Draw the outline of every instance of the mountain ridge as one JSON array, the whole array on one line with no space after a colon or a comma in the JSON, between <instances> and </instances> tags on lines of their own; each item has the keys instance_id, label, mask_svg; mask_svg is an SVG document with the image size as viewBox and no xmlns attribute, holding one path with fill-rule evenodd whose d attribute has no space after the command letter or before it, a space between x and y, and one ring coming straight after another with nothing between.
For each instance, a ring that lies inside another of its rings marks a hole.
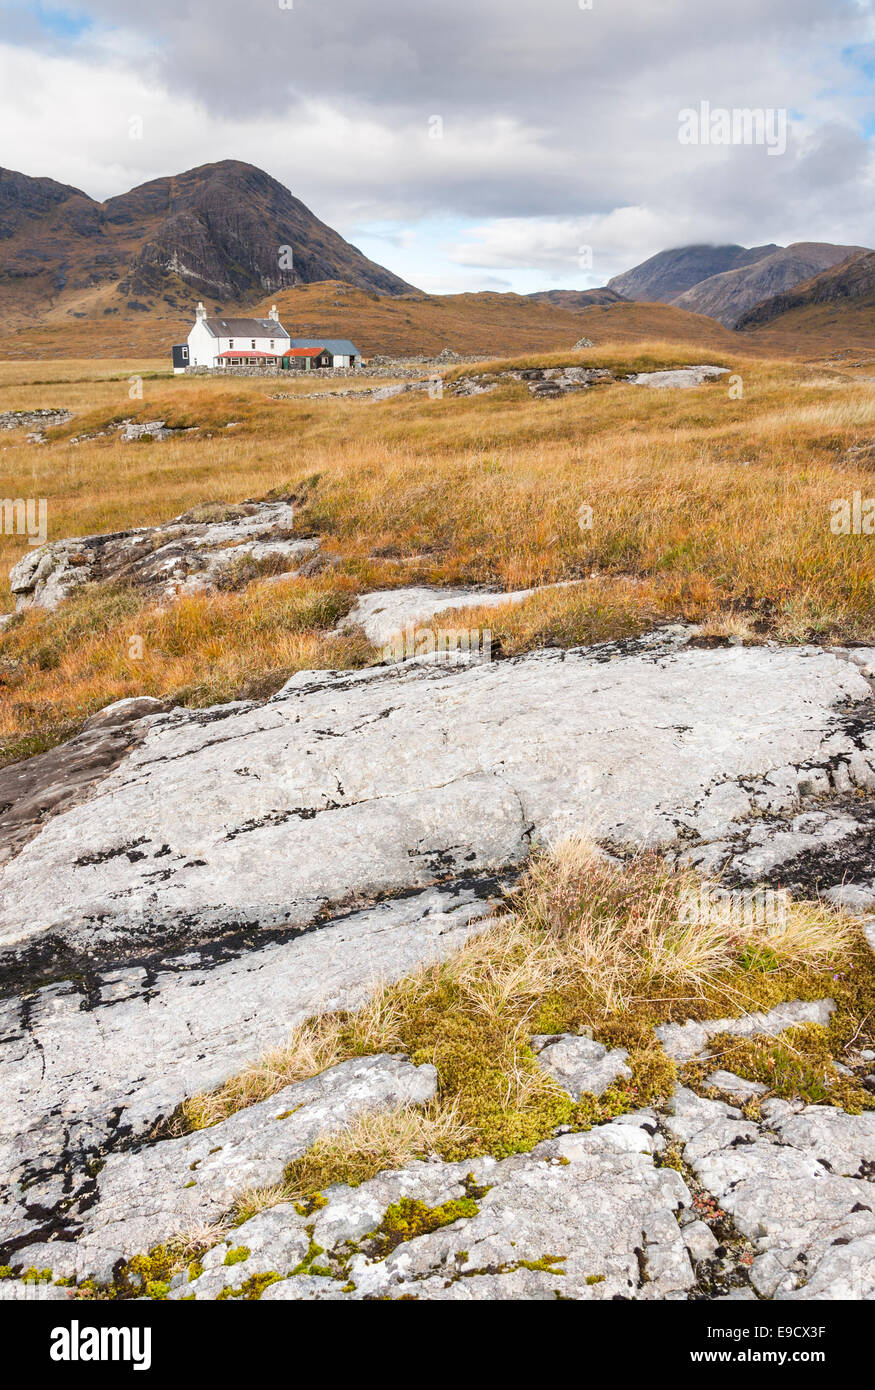
<instances>
[{"instance_id":1,"label":"mountain ridge","mask_svg":"<svg viewBox=\"0 0 875 1390\"><path fill-rule=\"evenodd\" d=\"M762 257L752 264L725 271L700 282L672 300L675 306L696 313L703 313L716 319L727 327L734 328L741 316L758 303L790 289L795 285L868 248L817 242L796 242Z\"/></svg>"},{"instance_id":2,"label":"mountain ridge","mask_svg":"<svg viewBox=\"0 0 875 1390\"><path fill-rule=\"evenodd\" d=\"M680 294L716 274L749 265L779 249L775 244L752 248L734 244L714 245L706 243L696 243L664 250L608 281L607 288L627 299L649 302L673 303Z\"/></svg>"},{"instance_id":3,"label":"mountain ridge","mask_svg":"<svg viewBox=\"0 0 875 1390\"><path fill-rule=\"evenodd\" d=\"M211 299L219 306L248 303L282 288L324 280L341 280L376 294L399 295L416 292L413 286L369 259L314 214L283 185L262 170L240 161L226 160L149 181L101 203L71 185L0 168L0 314L21 320L62 313L84 316L153 311L159 304L179 310L181 300Z\"/></svg>"},{"instance_id":4,"label":"mountain ridge","mask_svg":"<svg viewBox=\"0 0 875 1390\"><path fill-rule=\"evenodd\" d=\"M745 331L778 321L785 315L810 306L831 305L847 303L857 306L863 301L870 301L875 308L875 252L855 253L839 264L795 285L789 290L759 302L741 316L736 325L738 331Z\"/></svg>"}]
</instances>

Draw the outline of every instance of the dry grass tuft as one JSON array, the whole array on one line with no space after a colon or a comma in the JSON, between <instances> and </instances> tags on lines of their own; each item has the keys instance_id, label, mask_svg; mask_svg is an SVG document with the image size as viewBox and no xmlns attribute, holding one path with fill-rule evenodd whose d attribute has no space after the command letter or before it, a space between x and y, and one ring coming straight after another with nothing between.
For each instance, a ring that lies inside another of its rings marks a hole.
<instances>
[{"instance_id":1,"label":"dry grass tuft","mask_svg":"<svg viewBox=\"0 0 875 1390\"><path fill-rule=\"evenodd\" d=\"M266 1208L284 1202L301 1202L332 1183L361 1184L383 1171L401 1168L414 1160L442 1153L449 1147L463 1147L472 1135L458 1117L458 1107L448 1104L420 1109L412 1106L367 1112L338 1132L319 1137L304 1155L289 1164L283 1182L268 1188L249 1189L239 1195L234 1208L234 1220L239 1223Z\"/></svg>"},{"instance_id":2,"label":"dry grass tuft","mask_svg":"<svg viewBox=\"0 0 875 1390\"><path fill-rule=\"evenodd\" d=\"M205 1128L220 1121L232 1113L263 1101L293 1083L318 1074L342 1059L341 1042L334 1015L329 1015L295 1026L283 1047L271 1050L229 1081L218 1091L202 1093L188 1101L171 1126L171 1132L177 1134Z\"/></svg>"},{"instance_id":3,"label":"dry grass tuft","mask_svg":"<svg viewBox=\"0 0 875 1390\"><path fill-rule=\"evenodd\" d=\"M783 919L765 924L733 922L729 913L688 911L689 900L700 900L701 881L691 872L676 872L654 854L642 854L619 872L585 836L571 836L560 842L549 855L534 859L521 890L517 912L521 925L558 947L559 972L566 982L583 977L605 1016L617 1015L637 1004L681 990L686 999L705 998L716 982L726 977L741 958L753 965L767 951L773 959L795 964L826 964L849 946L853 929L845 919L817 903L788 903Z\"/></svg>"},{"instance_id":4,"label":"dry grass tuft","mask_svg":"<svg viewBox=\"0 0 875 1390\"><path fill-rule=\"evenodd\" d=\"M285 1047L272 1052L211 1093L187 1100L178 1116L177 1131L209 1125L345 1058L382 1052L406 1053L416 1062L434 1062L440 1078L439 1101L428 1111L429 1122L449 1124L438 1151L451 1158L478 1152L509 1153L527 1149L563 1121L589 1122L660 1097L673 1084L674 1072L653 1038L653 1026L662 1021L731 1014L770 1007L784 998L817 998L836 991L836 972L848 972L858 933L845 917L816 903L789 903L781 921L740 926L719 913L695 916L685 906L703 885L692 873L675 872L654 854L644 854L620 868L583 837L572 837L534 859L507 911L448 960L428 965L401 981L378 988L360 1013L323 1015L297 1027ZM629 1048L634 1077L581 1110L539 1068L529 1045L532 1034L584 1029L607 1042Z\"/></svg>"}]
</instances>

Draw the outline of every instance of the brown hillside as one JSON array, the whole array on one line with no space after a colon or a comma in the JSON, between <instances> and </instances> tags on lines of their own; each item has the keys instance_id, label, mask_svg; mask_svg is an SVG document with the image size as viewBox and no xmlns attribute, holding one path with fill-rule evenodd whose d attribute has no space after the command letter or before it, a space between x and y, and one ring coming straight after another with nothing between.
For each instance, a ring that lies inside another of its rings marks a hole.
<instances>
[{"instance_id":1,"label":"brown hillside","mask_svg":"<svg viewBox=\"0 0 875 1390\"><path fill-rule=\"evenodd\" d=\"M264 312L276 301L282 322L294 337L351 337L365 355L432 355L448 347L464 355L492 356L569 349L584 335L597 344L654 340L692 343L718 351L742 350L764 356L769 350L747 335L742 339L713 320L661 304L618 303L572 311L520 295L488 293L439 296L381 297L335 281L288 289L260 301L253 311ZM127 317L68 318L0 336L0 359L104 358L167 357L171 344L185 340L193 317L139 314Z\"/></svg>"}]
</instances>

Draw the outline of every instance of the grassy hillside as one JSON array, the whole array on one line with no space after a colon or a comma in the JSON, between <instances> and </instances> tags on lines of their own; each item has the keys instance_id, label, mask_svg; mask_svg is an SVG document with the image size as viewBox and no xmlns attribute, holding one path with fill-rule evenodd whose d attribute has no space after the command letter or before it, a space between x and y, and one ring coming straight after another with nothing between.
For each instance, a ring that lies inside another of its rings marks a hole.
<instances>
[{"instance_id":1,"label":"grassy hillside","mask_svg":"<svg viewBox=\"0 0 875 1390\"><path fill-rule=\"evenodd\" d=\"M377 657L364 643L330 633L358 591L414 583L484 583L508 589L571 579L584 581L487 616L495 646L506 653L547 644L586 642L637 632L664 618L710 622L714 631L792 641L875 637L875 553L867 536L834 536L829 525L831 499L875 492L866 463L842 458L849 445L875 437L875 397L846 373L656 342L579 353L576 360L626 371L716 358L742 376L743 397L733 398L722 380L692 391L653 392L617 381L554 400L535 400L522 383L469 399L411 394L381 402L300 398L309 382L278 386L270 379L144 378L144 399L129 400L130 363L7 365L0 377L0 409L66 405L77 417L41 446L25 445L22 431L0 434L0 496L47 497L50 539L155 523L202 502L293 494L301 533L321 536L334 562L317 575L158 607L127 591L88 589L53 615L31 611L0 634L0 732L9 756L53 739L108 700L143 692L198 704L271 691L300 667L359 664ZM69 438L126 416L197 427L197 432L158 444L121 444L111 437L72 445ZM0 537L0 611L13 607L5 575L27 547L19 536ZM144 637L144 660L128 659L130 635ZM593 508L593 528L582 532L577 513L583 503Z\"/></svg>"},{"instance_id":2,"label":"grassy hillside","mask_svg":"<svg viewBox=\"0 0 875 1390\"><path fill-rule=\"evenodd\" d=\"M768 324L745 331L742 335L753 351L766 347L773 351L811 355L815 353L824 358L840 353L867 358L869 367L875 366L875 294L868 299L855 303L829 303L809 304L790 309Z\"/></svg>"},{"instance_id":3,"label":"grassy hillside","mask_svg":"<svg viewBox=\"0 0 875 1390\"><path fill-rule=\"evenodd\" d=\"M494 355L569 349L583 336L599 343L661 339L766 355L770 348L757 342L740 345L737 336L712 320L664 305L623 303L574 309L520 295L490 293L396 298L371 294L338 282L325 282L269 295L251 310L263 314L276 301L282 322L293 336L351 337L366 356L436 354L447 346L460 353ZM164 317L147 313L122 317L95 313L93 304L82 302L82 319L65 313L46 323L0 335L0 360L47 360L59 358L164 357L174 342L184 341L192 324L190 317Z\"/></svg>"}]
</instances>

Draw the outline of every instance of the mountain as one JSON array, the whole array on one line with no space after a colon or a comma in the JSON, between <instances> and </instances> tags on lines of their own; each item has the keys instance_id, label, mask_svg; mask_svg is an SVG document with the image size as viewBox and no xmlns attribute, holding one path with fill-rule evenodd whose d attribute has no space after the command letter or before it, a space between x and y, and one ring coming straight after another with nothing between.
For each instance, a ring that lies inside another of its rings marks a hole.
<instances>
[{"instance_id":1,"label":"mountain","mask_svg":"<svg viewBox=\"0 0 875 1390\"><path fill-rule=\"evenodd\" d=\"M660 252L634 268L609 280L607 288L624 298L639 301L672 303L681 294L695 285L722 272L750 265L780 249L775 244L750 249L734 244L716 246L702 244L685 246Z\"/></svg>"},{"instance_id":2,"label":"mountain","mask_svg":"<svg viewBox=\"0 0 875 1390\"><path fill-rule=\"evenodd\" d=\"M845 309L866 309L875 311L875 252L864 252L855 254L838 264L796 285L790 290L766 299L744 313L739 319L736 326L740 331L748 331L771 323L783 328L788 317L799 316L801 311L821 306Z\"/></svg>"},{"instance_id":3,"label":"mountain","mask_svg":"<svg viewBox=\"0 0 875 1390\"><path fill-rule=\"evenodd\" d=\"M811 242L802 242L774 250L751 265L725 271L700 282L673 299L675 305L691 312L705 314L716 319L728 327L734 327L745 312L760 302L781 293L860 252L867 248Z\"/></svg>"},{"instance_id":4,"label":"mountain","mask_svg":"<svg viewBox=\"0 0 875 1390\"><path fill-rule=\"evenodd\" d=\"M339 279L375 294L398 295L414 292L412 286L370 260L319 219L283 185L252 165L228 160L148 182L101 204L74 187L0 168L0 312L6 325L43 318L151 311L159 305L188 310L198 299L210 300L214 309L245 304L288 286Z\"/></svg>"},{"instance_id":5,"label":"mountain","mask_svg":"<svg viewBox=\"0 0 875 1390\"><path fill-rule=\"evenodd\" d=\"M582 291L564 290L553 290L530 293L525 297L536 302L552 304L554 307L577 311L589 308L595 305L600 306L615 303L626 302L623 296L607 287L600 287Z\"/></svg>"}]
</instances>

